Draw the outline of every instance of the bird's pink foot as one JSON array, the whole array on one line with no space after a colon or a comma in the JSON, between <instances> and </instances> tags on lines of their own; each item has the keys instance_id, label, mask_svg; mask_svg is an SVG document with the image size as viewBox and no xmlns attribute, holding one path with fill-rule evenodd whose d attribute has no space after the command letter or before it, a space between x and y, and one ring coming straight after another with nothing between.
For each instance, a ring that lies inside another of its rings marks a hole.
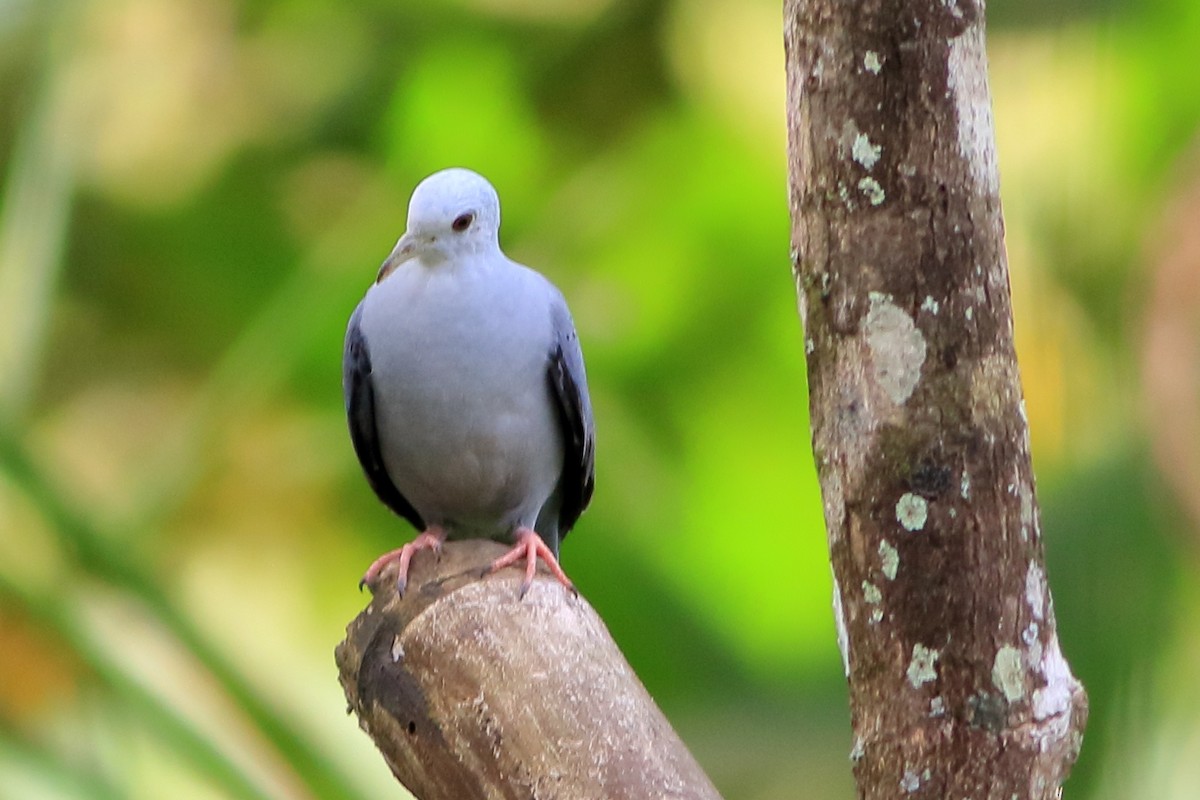
<instances>
[{"instance_id":1,"label":"bird's pink foot","mask_svg":"<svg viewBox=\"0 0 1200 800\"><path fill-rule=\"evenodd\" d=\"M446 538L446 531L437 526L431 526L410 542L399 548L383 554L370 565L360 582L360 589L364 586L373 586L384 569L394 561L398 562L397 588L398 594L403 595L407 585L409 565L414 554L421 549L430 549L440 556L443 543Z\"/></svg>"},{"instance_id":2,"label":"bird's pink foot","mask_svg":"<svg viewBox=\"0 0 1200 800\"><path fill-rule=\"evenodd\" d=\"M515 535L516 543L510 551L493 562L488 569L486 575L517 563L523 559L525 563L525 577L520 588L519 597L523 598L528 591L536 572L537 561L540 557L544 561L558 581L573 594L578 594L573 584L566 576L553 553L538 534L530 528L519 528Z\"/></svg>"}]
</instances>

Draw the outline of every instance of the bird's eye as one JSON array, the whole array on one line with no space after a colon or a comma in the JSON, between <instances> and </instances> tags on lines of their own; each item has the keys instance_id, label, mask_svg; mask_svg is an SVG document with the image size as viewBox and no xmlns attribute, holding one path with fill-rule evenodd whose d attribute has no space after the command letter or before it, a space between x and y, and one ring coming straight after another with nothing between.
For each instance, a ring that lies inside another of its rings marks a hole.
<instances>
[{"instance_id":1,"label":"bird's eye","mask_svg":"<svg viewBox=\"0 0 1200 800\"><path fill-rule=\"evenodd\" d=\"M474 214L469 212L461 214L454 219L451 227L456 232L463 232L468 229L474 220Z\"/></svg>"}]
</instances>

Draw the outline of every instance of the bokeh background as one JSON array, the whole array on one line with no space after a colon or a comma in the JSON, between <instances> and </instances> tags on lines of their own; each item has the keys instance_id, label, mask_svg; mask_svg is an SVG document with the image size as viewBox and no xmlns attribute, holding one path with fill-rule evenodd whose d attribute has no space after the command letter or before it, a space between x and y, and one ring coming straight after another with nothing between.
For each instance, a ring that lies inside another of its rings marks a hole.
<instances>
[{"instance_id":1,"label":"bokeh background","mask_svg":"<svg viewBox=\"0 0 1200 800\"><path fill-rule=\"evenodd\" d=\"M750 800L852 798L846 694L830 613L831 584L807 425L802 337L788 263L781 4L763 0L0 0L0 798L332 798L404 797L344 706L331 652L364 601L354 586L371 558L412 535L373 498L353 456L343 418L339 368L345 321L403 227L408 194L419 178L448 165L471 166L492 178L504 201L503 243L511 256L543 269L569 297L585 346L599 429L598 494L564 550L564 564L725 796ZM1193 798L1200 776L1200 216L1200 5L1191 0L991 0L989 50L1018 337L1061 642L1091 695L1092 720L1068 798Z\"/></svg>"}]
</instances>

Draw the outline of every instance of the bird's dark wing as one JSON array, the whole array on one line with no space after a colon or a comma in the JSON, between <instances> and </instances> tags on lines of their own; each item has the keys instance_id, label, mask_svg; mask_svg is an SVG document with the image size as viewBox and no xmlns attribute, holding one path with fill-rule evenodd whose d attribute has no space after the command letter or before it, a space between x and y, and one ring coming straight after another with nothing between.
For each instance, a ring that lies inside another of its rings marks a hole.
<instances>
[{"instance_id":1,"label":"bird's dark wing","mask_svg":"<svg viewBox=\"0 0 1200 800\"><path fill-rule=\"evenodd\" d=\"M548 366L548 378L562 428L565 447L563 469L559 484L561 503L559 522L560 540L570 530L590 501L594 488L594 459L595 429L582 353L574 325L564 299L558 296L551 310L554 335Z\"/></svg>"},{"instance_id":2,"label":"bird's dark wing","mask_svg":"<svg viewBox=\"0 0 1200 800\"><path fill-rule=\"evenodd\" d=\"M343 364L343 388L350 435L356 453L370 485L380 499L394 512L408 521L418 530L424 530L425 526L420 516L391 480L383 461L376 421L376 412L371 362L366 340L361 327L362 302L350 318L345 341Z\"/></svg>"}]
</instances>

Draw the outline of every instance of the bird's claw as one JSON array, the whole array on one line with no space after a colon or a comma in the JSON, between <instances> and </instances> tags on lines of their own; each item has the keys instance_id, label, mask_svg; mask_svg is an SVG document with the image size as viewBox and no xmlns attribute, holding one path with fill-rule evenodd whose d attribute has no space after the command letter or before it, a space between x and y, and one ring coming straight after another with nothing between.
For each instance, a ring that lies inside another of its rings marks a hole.
<instances>
[{"instance_id":1,"label":"bird's claw","mask_svg":"<svg viewBox=\"0 0 1200 800\"><path fill-rule=\"evenodd\" d=\"M398 574L396 584L397 593L402 597L407 587L409 565L414 554L421 549L432 549L440 560L443 544L446 534L444 530L432 525L410 542L401 547L383 554L372 563L359 582L359 589L373 586L386 567L394 561L398 562Z\"/></svg>"},{"instance_id":2,"label":"bird's claw","mask_svg":"<svg viewBox=\"0 0 1200 800\"><path fill-rule=\"evenodd\" d=\"M578 591L562 569L553 553L538 534L530 528L520 528L516 534L516 543L510 551L496 560L485 570L484 575L490 574L525 559L525 575L519 589L519 599L524 599L532 585L539 558L544 561L556 579L577 598Z\"/></svg>"}]
</instances>

